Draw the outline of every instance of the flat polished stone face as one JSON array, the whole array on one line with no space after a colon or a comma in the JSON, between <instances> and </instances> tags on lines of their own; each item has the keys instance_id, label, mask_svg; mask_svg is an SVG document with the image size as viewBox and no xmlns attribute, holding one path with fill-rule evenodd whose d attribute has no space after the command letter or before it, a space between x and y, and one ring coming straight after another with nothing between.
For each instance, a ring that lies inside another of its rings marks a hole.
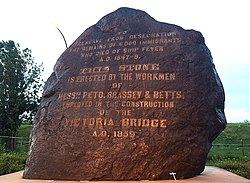
<instances>
[{"instance_id":1,"label":"flat polished stone face","mask_svg":"<svg viewBox=\"0 0 250 183\"><path fill-rule=\"evenodd\" d=\"M126 8L121 8L116 11L104 17L96 24L87 29L60 57L54 67L54 71L46 83L41 105L33 124L30 153L24 172L24 177L31 179L76 180L148 180L173 179L171 172L176 172L176 179L187 178L200 174L204 170L206 158L212 142L225 127L226 121L224 113L224 90L214 66L210 52L205 44L203 36L199 32L192 30L187 30L175 25L158 22L143 11Z\"/></svg>"}]
</instances>

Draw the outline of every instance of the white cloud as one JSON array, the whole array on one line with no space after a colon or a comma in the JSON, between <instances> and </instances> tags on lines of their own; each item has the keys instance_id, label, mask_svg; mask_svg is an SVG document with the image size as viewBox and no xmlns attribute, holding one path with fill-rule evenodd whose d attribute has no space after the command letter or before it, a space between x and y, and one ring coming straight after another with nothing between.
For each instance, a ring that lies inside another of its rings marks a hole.
<instances>
[{"instance_id":1,"label":"white cloud","mask_svg":"<svg viewBox=\"0 0 250 183\"><path fill-rule=\"evenodd\" d=\"M249 111L245 108L226 108L225 111L226 117L228 122L244 122L244 120L250 120L250 111Z\"/></svg>"}]
</instances>

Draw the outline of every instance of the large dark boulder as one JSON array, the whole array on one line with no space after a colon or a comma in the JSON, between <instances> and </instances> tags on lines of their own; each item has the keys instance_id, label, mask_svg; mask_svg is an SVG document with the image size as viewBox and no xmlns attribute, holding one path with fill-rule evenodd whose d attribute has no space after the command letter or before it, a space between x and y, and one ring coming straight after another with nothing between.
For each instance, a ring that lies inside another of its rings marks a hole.
<instances>
[{"instance_id":1,"label":"large dark boulder","mask_svg":"<svg viewBox=\"0 0 250 183\"><path fill-rule=\"evenodd\" d=\"M104 17L96 24L87 29L60 57L54 67L54 71L46 83L40 107L33 124L30 151L24 173L24 178L33 179L97 180L138 180L173 179L171 172L176 173L176 178L188 178L199 174L203 171L208 153L211 147L212 142L225 127L226 123L224 112L224 90L213 63L211 54L205 43L201 33L193 30L187 30L175 25L159 22L155 20L143 11L126 8L122 8Z\"/></svg>"}]
</instances>

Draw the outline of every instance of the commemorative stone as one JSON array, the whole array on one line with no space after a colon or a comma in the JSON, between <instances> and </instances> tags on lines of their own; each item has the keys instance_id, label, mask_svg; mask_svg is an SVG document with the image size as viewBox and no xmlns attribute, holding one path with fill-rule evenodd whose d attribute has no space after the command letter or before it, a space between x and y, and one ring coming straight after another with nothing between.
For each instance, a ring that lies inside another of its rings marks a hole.
<instances>
[{"instance_id":1,"label":"commemorative stone","mask_svg":"<svg viewBox=\"0 0 250 183\"><path fill-rule=\"evenodd\" d=\"M201 173L204 169L207 156L211 146L212 142L225 127L226 123L224 112L224 90L215 68L210 51L207 47L201 33L193 30L186 30L176 25L158 22L143 11L127 8L121 8L103 17L103 18L94 25L83 32L76 40L60 57L54 67L54 71L49 78L46 83L40 107L34 120L30 143L30 150L23 177L29 179L78 180L150 180L173 179L173 173L177 179L192 177Z\"/></svg>"}]
</instances>

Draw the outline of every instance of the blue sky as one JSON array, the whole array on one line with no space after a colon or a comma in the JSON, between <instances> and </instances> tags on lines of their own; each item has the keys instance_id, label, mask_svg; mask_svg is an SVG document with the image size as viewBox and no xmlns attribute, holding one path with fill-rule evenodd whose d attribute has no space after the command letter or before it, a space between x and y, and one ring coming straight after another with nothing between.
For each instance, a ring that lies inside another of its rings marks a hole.
<instances>
[{"instance_id":1,"label":"blue sky","mask_svg":"<svg viewBox=\"0 0 250 183\"><path fill-rule=\"evenodd\" d=\"M250 76L249 72L250 66L250 52L249 48L250 40L250 26L249 21L250 13L249 9L250 5L250 1L246 0L222 0L218 1L214 0L207 1L193 0L156 0L152 1L140 0L93 0L89 1L77 0L66 1L62 0L7 0L0 0L0 18L1 16L0 40L13 40L21 45L22 49L27 47L32 50L35 61L39 63L43 62L45 67L44 78L47 78L51 73L54 65L59 56L65 49L65 45L61 36L53 24L56 24L64 34L69 45L86 29L95 23L105 15L121 7L129 7L143 10L157 20L178 25L186 29L193 29L201 32L205 38L206 43L212 54L217 71L221 79L225 89L226 97L225 109L228 122L241 122L245 120L250 120Z\"/></svg>"}]
</instances>

